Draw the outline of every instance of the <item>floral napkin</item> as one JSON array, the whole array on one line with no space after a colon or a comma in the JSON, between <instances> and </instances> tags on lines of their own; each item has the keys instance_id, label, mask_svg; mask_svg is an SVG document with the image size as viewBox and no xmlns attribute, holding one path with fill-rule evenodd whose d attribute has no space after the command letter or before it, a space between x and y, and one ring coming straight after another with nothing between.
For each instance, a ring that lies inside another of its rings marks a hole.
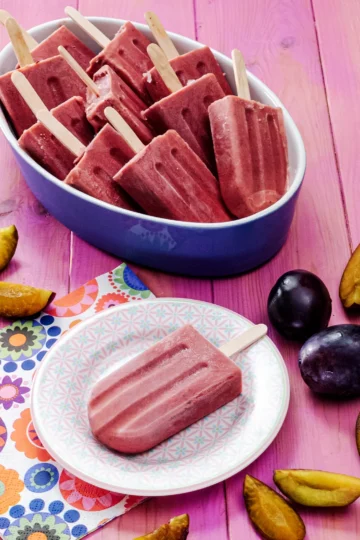
<instances>
[{"instance_id":1,"label":"floral napkin","mask_svg":"<svg viewBox=\"0 0 360 540\"><path fill-rule=\"evenodd\" d=\"M30 397L33 377L45 354L58 339L75 325L98 312L127 302L143 300L154 296L124 263L116 269L89 282L61 299L56 299L40 316L33 320L17 321L0 331L0 536L5 540L68 540L82 537L129 510L140 502L142 498L109 492L86 483L68 472L52 459L37 436L32 422L30 410Z\"/></svg>"}]
</instances>

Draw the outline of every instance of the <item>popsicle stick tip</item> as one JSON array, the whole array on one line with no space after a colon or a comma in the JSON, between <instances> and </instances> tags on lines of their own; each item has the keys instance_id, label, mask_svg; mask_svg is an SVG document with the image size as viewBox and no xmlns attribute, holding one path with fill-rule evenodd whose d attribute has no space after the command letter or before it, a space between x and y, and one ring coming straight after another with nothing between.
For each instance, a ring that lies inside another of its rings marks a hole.
<instances>
[{"instance_id":1,"label":"popsicle stick tip","mask_svg":"<svg viewBox=\"0 0 360 540\"><path fill-rule=\"evenodd\" d=\"M23 36L27 46L31 50L37 47L38 43L30 34L19 25L22 31ZM8 11L0 9L0 23L3 24L6 28L6 21L10 18L12 17L10 13Z\"/></svg>"},{"instance_id":2,"label":"popsicle stick tip","mask_svg":"<svg viewBox=\"0 0 360 540\"><path fill-rule=\"evenodd\" d=\"M152 11L146 11L145 14L145 19L154 37L168 59L171 60L179 56L178 52L172 41L168 35L158 16Z\"/></svg>"},{"instance_id":3,"label":"popsicle stick tip","mask_svg":"<svg viewBox=\"0 0 360 540\"><path fill-rule=\"evenodd\" d=\"M153 43L147 46L147 51L149 56L162 79L165 84L169 90L173 93L181 89L182 85L179 79L174 70L169 62L167 57L161 48Z\"/></svg>"},{"instance_id":4,"label":"popsicle stick tip","mask_svg":"<svg viewBox=\"0 0 360 540\"><path fill-rule=\"evenodd\" d=\"M243 350L252 345L262 338L267 334L267 326L264 324L259 324L249 328L239 336L221 346L219 349L222 353L229 357Z\"/></svg>"},{"instance_id":5,"label":"popsicle stick tip","mask_svg":"<svg viewBox=\"0 0 360 540\"><path fill-rule=\"evenodd\" d=\"M240 98L251 100L246 70L245 60L241 52L237 49L233 49L232 54L233 66L236 86L237 94Z\"/></svg>"},{"instance_id":6,"label":"popsicle stick tip","mask_svg":"<svg viewBox=\"0 0 360 540\"><path fill-rule=\"evenodd\" d=\"M25 40L22 29L17 22L13 17L8 17L5 22L5 26L12 44L15 54L19 63L20 67L24 67L34 62L28 46Z\"/></svg>"},{"instance_id":7,"label":"popsicle stick tip","mask_svg":"<svg viewBox=\"0 0 360 540\"><path fill-rule=\"evenodd\" d=\"M71 6L67 6L64 11L66 15L67 15L84 31L95 41L97 42L100 47L104 48L110 43L110 39L104 34L93 24L86 18L77 10Z\"/></svg>"}]
</instances>

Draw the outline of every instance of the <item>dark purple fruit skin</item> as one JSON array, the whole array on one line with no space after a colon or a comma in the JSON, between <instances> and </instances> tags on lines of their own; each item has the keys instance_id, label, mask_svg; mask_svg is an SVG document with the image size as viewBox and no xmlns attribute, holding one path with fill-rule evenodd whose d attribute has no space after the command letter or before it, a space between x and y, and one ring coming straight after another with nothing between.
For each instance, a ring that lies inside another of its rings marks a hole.
<instances>
[{"instance_id":1,"label":"dark purple fruit skin","mask_svg":"<svg viewBox=\"0 0 360 540\"><path fill-rule=\"evenodd\" d=\"M304 341L314 334L327 327L331 315L332 307L332 301L328 291L324 283L313 273L303 270L293 270L282 275L278 280L270 292L268 300L268 313L271 323L281 335L288 339L298 341Z\"/></svg>"},{"instance_id":2,"label":"dark purple fruit skin","mask_svg":"<svg viewBox=\"0 0 360 540\"><path fill-rule=\"evenodd\" d=\"M301 374L305 382L314 392L336 398L348 398L360 396L360 325L345 324L331 327L312 336L301 348L299 356L299 363Z\"/></svg>"}]
</instances>

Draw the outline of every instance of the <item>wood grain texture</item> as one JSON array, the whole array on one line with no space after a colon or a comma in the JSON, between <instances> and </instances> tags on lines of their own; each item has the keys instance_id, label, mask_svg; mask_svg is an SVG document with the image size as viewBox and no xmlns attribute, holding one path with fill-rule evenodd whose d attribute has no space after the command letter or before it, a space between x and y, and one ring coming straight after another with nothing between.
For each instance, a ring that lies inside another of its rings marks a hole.
<instances>
[{"instance_id":1,"label":"wood grain texture","mask_svg":"<svg viewBox=\"0 0 360 540\"><path fill-rule=\"evenodd\" d=\"M68 278L70 255L70 231L64 227L51 217L35 198L27 187L5 138L1 136L0 141L1 171L0 204L0 227L6 226L13 223L17 226L19 233L19 243L15 257L7 269L1 274L1 279L24 283L53 290L60 296L68 292ZM58 18L62 16L64 6L70 2L66 0L60 1L50 10L44 10L44 4L38 2L30 3L19 0L1 0L0 8L9 11L14 17L19 19L24 27L29 28L53 18ZM9 42L5 28L0 26L0 49Z\"/></svg>"},{"instance_id":2,"label":"wood grain texture","mask_svg":"<svg viewBox=\"0 0 360 540\"><path fill-rule=\"evenodd\" d=\"M255 0L228 4L220 1L196 0L199 40L228 53L235 47L243 51L248 68L270 86L280 97L299 127L304 139L308 160L306 177L297 208L296 217L284 249L267 265L246 276L214 282L214 302L231 308L257 322L267 322L266 300L272 285L283 272L290 269L301 268L313 271L325 281L333 299L332 323L347 322L338 299L338 286L342 271L349 255L349 247L342 205L339 180L333 149L333 143L312 10L309 0ZM289 412L283 428L272 446L246 471L271 485L273 468L314 468L360 475L360 463L354 443L354 428L359 402L335 404L322 401L312 396L302 381L297 365L298 347L290 345L270 331L271 336L279 346L288 366L292 392ZM309 538L344 540L356 538L360 530L356 507L344 512L301 512L306 524ZM242 499L242 485L244 474L239 474L227 482L227 497L231 539L246 538L250 540L258 537L248 522Z\"/></svg>"},{"instance_id":3,"label":"wood grain texture","mask_svg":"<svg viewBox=\"0 0 360 540\"><path fill-rule=\"evenodd\" d=\"M359 170L358 130L360 123L360 109L358 104L360 83L360 72L358 68L360 57L360 3L356 0L348 0L341 2L334 0L312 0L314 13L317 23L317 32L320 49L320 53L336 152L347 211L349 228L353 249L360 243L360 215L358 207L359 197Z\"/></svg>"},{"instance_id":4,"label":"wood grain texture","mask_svg":"<svg viewBox=\"0 0 360 540\"><path fill-rule=\"evenodd\" d=\"M175 3L164 0L77 0L46 1L0 0L0 8L9 10L26 28L62 16L65 5L77 6L86 15L101 15L142 21L145 10L156 11L167 29L198 39L228 54L236 46L243 52L249 69L263 80L279 95L301 130L307 151L308 167L293 226L285 247L270 263L244 276L213 282L172 276L131 265L157 296L174 296L208 300L230 308L257 322L267 322L266 299L270 289L280 275L287 270L300 267L313 271L324 279L335 303L331 324L348 321L339 303L337 292L339 280L350 251L341 193L342 188L349 219L349 231L354 246L359 242L360 220L355 209L358 198L356 171L358 111L356 100L359 86L360 7L357 0L311 0L283 0L185 0ZM116 266L119 261L73 236L43 210L26 187L5 140L0 137L0 163L4 172L0 186L0 227L14 222L19 229L20 241L16 257L2 278L55 289L59 295ZM360 463L354 442L354 428L360 402L336 403L322 401L312 395L302 381L297 366L298 347L282 340L270 329L270 334L281 349L289 370L292 394L289 414L279 435L269 449L246 471L271 484L272 469L277 468L317 468L360 476ZM248 521L242 499L242 473L227 482L197 493L148 501L91 536L97 540L114 539L129 540L152 529L176 514L188 512L191 518L191 540L250 540L258 538ZM308 529L308 538L319 540L353 540L360 534L359 505L354 505L347 510L333 511L300 511ZM4 30L0 27L0 45L7 43ZM344 115L351 109L351 117Z\"/></svg>"}]
</instances>

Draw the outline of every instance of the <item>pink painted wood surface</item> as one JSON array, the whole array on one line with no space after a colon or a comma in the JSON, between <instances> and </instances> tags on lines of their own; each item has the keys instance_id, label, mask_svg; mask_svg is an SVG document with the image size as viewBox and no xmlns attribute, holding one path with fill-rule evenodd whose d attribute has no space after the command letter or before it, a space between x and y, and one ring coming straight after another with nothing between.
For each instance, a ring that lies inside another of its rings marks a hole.
<instances>
[{"instance_id":1,"label":"pink painted wood surface","mask_svg":"<svg viewBox=\"0 0 360 540\"><path fill-rule=\"evenodd\" d=\"M350 253L345 214L341 196L342 185L349 217L349 228L355 246L358 241L360 226L355 208L356 182L356 145L348 143L356 140L357 55L360 30L359 9L356 1L314 0L314 10L309 0L185 0L179 3L162 0L111 1L107 0L80 0L80 8L86 15L102 15L143 21L143 12L151 8L159 14L167 28L200 40L226 53L236 46L243 50L248 68L268 84L278 94L293 116L303 134L308 156L308 169L291 234L282 252L266 266L244 276L214 282L170 276L149 270L135 268L138 273L157 295L190 297L210 301L231 308L256 322L267 321L265 300L272 285L283 271L298 267L312 270L324 279L334 300L333 324L347 321L337 298L337 289L343 267ZM0 226L15 222L22 238L15 261L4 274L4 278L50 287L60 294L115 266L119 261L76 238L42 210L26 188L9 150L1 137L0 160L3 173L0 188ZM277 439L262 457L246 471L271 484L273 467L321 468L360 476L360 461L355 449L353 432L360 401L336 404L321 401L310 394L300 377L297 365L297 347L283 341L271 331L287 362L291 380L292 396L289 414ZM114 539L129 540L157 526L174 515L187 511L191 517L191 540L230 540L258 538L246 516L242 499L242 473L227 482L194 494L150 500L91 536L97 540ZM350 540L359 536L360 528L358 505L347 510L332 512L301 510L310 537L319 540ZM21 0L0 0L0 8L9 10L27 27L62 16L65 4L79 5L75 0L50 2L42 0L26 3ZM334 133L341 178L337 169L331 127ZM345 104L352 103L352 120L345 116ZM1 44L7 41L1 30Z\"/></svg>"},{"instance_id":2,"label":"pink painted wood surface","mask_svg":"<svg viewBox=\"0 0 360 540\"><path fill-rule=\"evenodd\" d=\"M358 69L360 53L360 3L356 0L348 0L344 2L338 2L334 0L313 0L313 8L317 23L317 32L320 49L320 56L327 95L337 159L346 206L350 235L354 249L360 241L360 215L358 206L359 198L359 166L358 131L360 123L360 110L358 101L360 82L360 70Z\"/></svg>"}]
</instances>

